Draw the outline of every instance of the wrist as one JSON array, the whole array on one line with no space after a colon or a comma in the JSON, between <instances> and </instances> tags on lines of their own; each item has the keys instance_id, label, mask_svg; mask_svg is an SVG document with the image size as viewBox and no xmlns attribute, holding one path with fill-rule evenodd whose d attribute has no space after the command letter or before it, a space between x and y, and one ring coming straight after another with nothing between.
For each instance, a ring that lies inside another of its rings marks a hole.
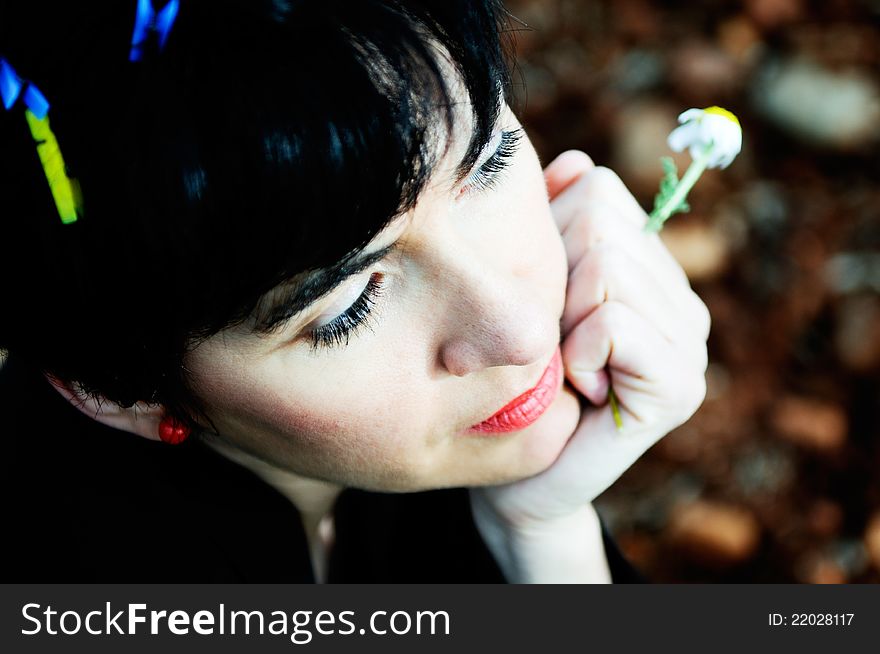
<instances>
[{"instance_id":1,"label":"wrist","mask_svg":"<svg viewBox=\"0 0 880 654\"><path fill-rule=\"evenodd\" d=\"M610 583L611 579L603 542L601 524L594 508L590 503L570 514L545 521L532 521L524 525L512 525L501 520L498 515L482 502L471 500L474 519L483 538L509 583Z\"/></svg>"}]
</instances>

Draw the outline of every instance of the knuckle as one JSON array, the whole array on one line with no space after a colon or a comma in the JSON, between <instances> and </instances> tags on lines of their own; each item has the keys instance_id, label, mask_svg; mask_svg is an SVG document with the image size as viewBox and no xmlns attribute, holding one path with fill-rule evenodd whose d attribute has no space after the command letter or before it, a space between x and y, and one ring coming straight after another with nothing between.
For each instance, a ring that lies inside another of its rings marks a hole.
<instances>
[{"instance_id":1,"label":"knuckle","mask_svg":"<svg viewBox=\"0 0 880 654\"><path fill-rule=\"evenodd\" d=\"M707 390L705 373L689 372L685 375L680 376L675 386L674 394L670 394L666 399L667 417L674 422L674 426L679 426L692 417L704 402Z\"/></svg>"},{"instance_id":2,"label":"knuckle","mask_svg":"<svg viewBox=\"0 0 880 654\"><path fill-rule=\"evenodd\" d=\"M708 369L709 365L709 353L705 341L700 349L701 353L701 372L704 376ZM705 379L704 382L705 385Z\"/></svg>"},{"instance_id":3,"label":"knuckle","mask_svg":"<svg viewBox=\"0 0 880 654\"><path fill-rule=\"evenodd\" d=\"M664 260L669 268L681 284L690 290L691 286L690 281L681 263L672 252L660 236L652 233L651 237L656 237L654 243L658 249L660 255Z\"/></svg>"},{"instance_id":4,"label":"knuckle","mask_svg":"<svg viewBox=\"0 0 880 654\"><path fill-rule=\"evenodd\" d=\"M602 330L607 333L614 334L618 333L625 327L627 320L626 308L621 303L613 301L609 301L602 304L596 311L596 318Z\"/></svg>"},{"instance_id":5,"label":"knuckle","mask_svg":"<svg viewBox=\"0 0 880 654\"><path fill-rule=\"evenodd\" d=\"M594 198L585 198L580 204L575 219L570 228L574 232L573 236L586 248L590 248L605 239L608 208L606 204Z\"/></svg>"},{"instance_id":6,"label":"knuckle","mask_svg":"<svg viewBox=\"0 0 880 654\"><path fill-rule=\"evenodd\" d=\"M563 152L558 155L554 162L563 162L569 164L575 165L586 170L590 170L595 166L590 156L581 150L575 149L571 149Z\"/></svg>"},{"instance_id":7,"label":"knuckle","mask_svg":"<svg viewBox=\"0 0 880 654\"><path fill-rule=\"evenodd\" d=\"M619 248L612 247L607 243L600 243L592 249L589 255L592 269L599 275L606 278L615 276L620 274L626 270L625 256Z\"/></svg>"},{"instance_id":8,"label":"knuckle","mask_svg":"<svg viewBox=\"0 0 880 654\"><path fill-rule=\"evenodd\" d=\"M605 166L597 166L590 171L588 175L592 183L588 186L595 189L605 191L617 191L624 186L622 181L618 175L611 169Z\"/></svg>"},{"instance_id":9,"label":"knuckle","mask_svg":"<svg viewBox=\"0 0 880 654\"><path fill-rule=\"evenodd\" d=\"M689 298L693 307L694 323L697 332L705 342L710 333L712 320L710 312L707 306L697 294L691 290L689 293Z\"/></svg>"},{"instance_id":10,"label":"knuckle","mask_svg":"<svg viewBox=\"0 0 880 654\"><path fill-rule=\"evenodd\" d=\"M589 250L578 262L571 271L569 275L569 285L576 285L577 298L585 295L591 297L595 288L599 286L603 277L601 265L595 248Z\"/></svg>"},{"instance_id":11,"label":"knuckle","mask_svg":"<svg viewBox=\"0 0 880 654\"><path fill-rule=\"evenodd\" d=\"M696 361L697 359L697 367L704 375L708 367L709 358L708 355L708 351L705 345L705 343L701 343L697 348Z\"/></svg>"},{"instance_id":12,"label":"knuckle","mask_svg":"<svg viewBox=\"0 0 880 654\"><path fill-rule=\"evenodd\" d=\"M589 172L589 181L588 188L599 197L610 197L617 196L629 193L624 183L617 173L608 167L602 166L598 166Z\"/></svg>"},{"instance_id":13,"label":"knuckle","mask_svg":"<svg viewBox=\"0 0 880 654\"><path fill-rule=\"evenodd\" d=\"M647 215L618 174L609 168L600 165L590 171L585 181L585 192L591 197L618 208L617 218L624 218L637 225L644 226L648 219Z\"/></svg>"},{"instance_id":14,"label":"knuckle","mask_svg":"<svg viewBox=\"0 0 880 654\"><path fill-rule=\"evenodd\" d=\"M685 419L690 418L699 409L706 397L707 387L705 374L694 375L693 381L689 384L687 392L683 394L683 408L685 415Z\"/></svg>"}]
</instances>

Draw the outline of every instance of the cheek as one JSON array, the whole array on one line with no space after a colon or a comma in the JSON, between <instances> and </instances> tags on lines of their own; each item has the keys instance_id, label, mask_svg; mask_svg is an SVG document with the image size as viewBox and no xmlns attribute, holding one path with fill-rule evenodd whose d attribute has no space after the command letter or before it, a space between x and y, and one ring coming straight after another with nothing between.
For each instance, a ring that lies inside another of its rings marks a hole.
<instances>
[{"instance_id":1,"label":"cheek","mask_svg":"<svg viewBox=\"0 0 880 654\"><path fill-rule=\"evenodd\" d=\"M224 437L246 445L268 459L305 472L350 476L365 474L375 477L389 475L401 476L418 468L427 436L423 432L429 421L422 418L430 413L430 397L417 370L404 368L404 362L412 368L420 358L376 347L374 354L366 343L347 353L345 365L280 356L258 367L225 369L215 365L210 381L201 386L203 399L212 407L212 415Z\"/></svg>"}]
</instances>

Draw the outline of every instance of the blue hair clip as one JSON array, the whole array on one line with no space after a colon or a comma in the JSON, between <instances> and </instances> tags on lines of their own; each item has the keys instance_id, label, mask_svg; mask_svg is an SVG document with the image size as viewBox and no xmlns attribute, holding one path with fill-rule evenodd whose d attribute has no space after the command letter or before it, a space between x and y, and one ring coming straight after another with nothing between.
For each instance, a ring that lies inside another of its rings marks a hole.
<instances>
[{"instance_id":1,"label":"blue hair clip","mask_svg":"<svg viewBox=\"0 0 880 654\"><path fill-rule=\"evenodd\" d=\"M170 0L161 11L156 12L150 0L138 0L135 24L131 42L130 61L140 61L143 57L144 46L152 29L158 33L160 51L163 48L179 11L179 0Z\"/></svg>"},{"instance_id":2,"label":"blue hair clip","mask_svg":"<svg viewBox=\"0 0 880 654\"><path fill-rule=\"evenodd\" d=\"M21 80L15 73L11 66L4 60L0 59L0 97L6 110L10 110L18 98L23 84Z\"/></svg>"},{"instance_id":3,"label":"blue hair clip","mask_svg":"<svg viewBox=\"0 0 880 654\"><path fill-rule=\"evenodd\" d=\"M49 103L43 94L32 84L26 82L20 78L10 64L4 59L0 59L0 94L5 109L10 110L21 96L24 104L37 118L43 119L49 111Z\"/></svg>"}]
</instances>

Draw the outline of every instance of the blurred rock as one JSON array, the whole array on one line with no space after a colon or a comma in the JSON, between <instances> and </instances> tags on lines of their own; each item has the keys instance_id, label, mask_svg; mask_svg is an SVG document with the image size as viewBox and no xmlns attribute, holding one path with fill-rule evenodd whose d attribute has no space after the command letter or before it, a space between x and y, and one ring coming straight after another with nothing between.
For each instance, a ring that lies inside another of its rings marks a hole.
<instances>
[{"instance_id":1,"label":"blurred rock","mask_svg":"<svg viewBox=\"0 0 880 654\"><path fill-rule=\"evenodd\" d=\"M832 542L826 547L805 553L795 564L795 574L802 583L823 584L836 584L847 583L865 572L868 565L868 558L864 544L860 540L844 539Z\"/></svg>"},{"instance_id":2,"label":"blurred rock","mask_svg":"<svg viewBox=\"0 0 880 654\"><path fill-rule=\"evenodd\" d=\"M810 399L791 395L779 399L770 405L770 418L773 428L779 435L792 442L803 447L824 452L836 451L845 443L848 429L848 422L845 412L839 405L816 399Z\"/></svg>"},{"instance_id":3,"label":"blurred rock","mask_svg":"<svg viewBox=\"0 0 880 654\"><path fill-rule=\"evenodd\" d=\"M647 570L654 566L657 555L657 541L653 536L640 532L630 532L617 535L617 542L622 552L628 561L639 570Z\"/></svg>"},{"instance_id":4,"label":"blurred rock","mask_svg":"<svg viewBox=\"0 0 880 654\"><path fill-rule=\"evenodd\" d=\"M514 90L519 102L529 114L538 114L546 112L557 98L559 90L557 82L551 73L544 67L526 62L522 62L518 68L522 81L522 85L515 85Z\"/></svg>"},{"instance_id":5,"label":"blurred rock","mask_svg":"<svg viewBox=\"0 0 880 654\"><path fill-rule=\"evenodd\" d=\"M685 424L671 432L656 445L657 453L667 460L682 465L693 464L699 459L703 443L704 435L694 428L692 424Z\"/></svg>"},{"instance_id":6,"label":"blurred rock","mask_svg":"<svg viewBox=\"0 0 880 654\"><path fill-rule=\"evenodd\" d=\"M809 56L821 64L835 69L848 66L863 66L869 69L877 65L878 47L878 33L876 24L842 21L829 24L818 21L800 23L787 31L786 35L790 41L792 50Z\"/></svg>"},{"instance_id":7,"label":"blurred rock","mask_svg":"<svg viewBox=\"0 0 880 654\"><path fill-rule=\"evenodd\" d=\"M880 366L880 298L868 295L845 297L837 306L835 319L834 344L839 360L850 369L859 373L866 373Z\"/></svg>"},{"instance_id":8,"label":"blurred rock","mask_svg":"<svg viewBox=\"0 0 880 654\"><path fill-rule=\"evenodd\" d=\"M681 171L691 163L688 153L672 153L667 144L667 137L677 124L677 117L681 110L666 103L655 101L642 101L627 104L616 115L613 127L612 156L613 166L636 195L653 198L659 187L659 183L663 173L660 158L666 156L672 156Z\"/></svg>"},{"instance_id":9,"label":"blurred rock","mask_svg":"<svg viewBox=\"0 0 880 654\"><path fill-rule=\"evenodd\" d=\"M674 473L662 472L662 484L659 479L649 487L643 487L642 491L633 495L630 504L624 509L626 518L633 521L642 528L655 533L659 532L667 525L672 507L678 502L688 502L696 500L703 493L705 484L703 479L691 470L682 470Z\"/></svg>"},{"instance_id":10,"label":"blurred rock","mask_svg":"<svg viewBox=\"0 0 880 654\"><path fill-rule=\"evenodd\" d=\"M652 2L648 0L618 0L609 4L612 10L616 29L622 35L642 41L650 40L658 35L662 26L662 22Z\"/></svg>"},{"instance_id":11,"label":"blurred rock","mask_svg":"<svg viewBox=\"0 0 880 654\"><path fill-rule=\"evenodd\" d=\"M806 555L795 564L795 571L799 581L803 583L816 584L840 584L847 583L846 573L834 560L828 557L811 553Z\"/></svg>"},{"instance_id":12,"label":"blurred rock","mask_svg":"<svg viewBox=\"0 0 880 654\"><path fill-rule=\"evenodd\" d=\"M746 10L753 21L763 29L773 29L801 18L804 12L803 0L745 0Z\"/></svg>"},{"instance_id":13,"label":"blurred rock","mask_svg":"<svg viewBox=\"0 0 880 654\"><path fill-rule=\"evenodd\" d=\"M620 54L609 66L607 73L607 83L609 87L621 93L632 94L643 92L658 86L665 76L665 64L661 56L656 52L644 49L634 49Z\"/></svg>"},{"instance_id":14,"label":"blurred rock","mask_svg":"<svg viewBox=\"0 0 880 654\"><path fill-rule=\"evenodd\" d=\"M874 567L880 572L880 511L874 513L868 522L864 537L865 546L869 557Z\"/></svg>"},{"instance_id":15,"label":"blurred rock","mask_svg":"<svg viewBox=\"0 0 880 654\"><path fill-rule=\"evenodd\" d=\"M706 380L707 384L706 401L709 402L723 398L731 387L731 378L729 370L722 364L715 362L710 362L706 371Z\"/></svg>"},{"instance_id":16,"label":"blurred rock","mask_svg":"<svg viewBox=\"0 0 880 654\"><path fill-rule=\"evenodd\" d=\"M790 257L802 271L821 274L828 257L828 242L813 231L802 230L790 236L787 247ZM816 279L820 283L824 280Z\"/></svg>"},{"instance_id":17,"label":"blurred rock","mask_svg":"<svg viewBox=\"0 0 880 654\"><path fill-rule=\"evenodd\" d=\"M754 181L744 190L741 197L741 202L752 228L759 234L770 237L776 236L785 229L790 213L788 197L784 189L777 184L766 181Z\"/></svg>"},{"instance_id":18,"label":"blurred rock","mask_svg":"<svg viewBox=\"0 0 880 654\"><path fill-rule=\"evenodd\" d=\"M753 92L753 101L758 109L781 127L807 141L820 145L844 149L868 149L880 135L880 91L874 79L860 70L834 72L804 58L768 63L757 77Z\"/></svg>"},{"instance_id":19,"label":"blurred rock","mask_svg":"<svg viewBox=\"0 0 880 654\"><path fill-rule=\"evenodd\" d=\"M839 504L827 499L820 499L813 503L807 512L806 519L807 526L813 534L821 538L831 538L838 534L842 524L844 516L843 511Z\"/></svg>"},{"instance_id":20,"label":"blurred rock","mask_svg":"<svg viewBox=\"0 0 880 654\"><path fill-rule=\"evenodd\" d=\"M676 48L670 58L670 80L686 105L695 106L709 106L722 103L723 99L731 96L741 84L742 68L734 58L713 44L700 41L689 41Z\"/></svg>"},{"instance_id":21,"label":"blurred rock","mask_svg":"<svg viewBox=\"0 0 880 654\"><path fill-rule=\"evenodd\" d=\"M830 547L830 555L832 559L844 572L847 578L852 578L861 574L865 571L869 564L868 556L864 543L859 539L841 539L833 543Z\"/></svg>"},{"instance_id":22,"label":"blurred rock","mask_svg":"<svg viewBox=\"0 0 880 654\"><path fill-rule=\"evenodd\" d=\"M718 31L718 41L721 48L730 56L741 64L750 64L755 61L763 49L763 43L760 35L751 20L744 16L736 16L720 24Z\"/></svg>"},{"instance_id":23,"label":"blurred rock","mask_svg":"<svg viewBox=\"0 0 880 654\"><path fill-rule=\"evenodd\" d=\"M587 94L593 89L592 77L589 73L592 66L585 50L576 40L569 38L561 38L556 40L545 49L543 59L545 65L558 85L561 91L576 92Z\"/></svg>"},{"instance_id":24,"label":"blurred rock","mask_svg":"<svg viewBox=\"0 0 880 654\"><path fill-rule=\"evenodd\" d=\"M760 497L765 503L771 496L784 492L791 486L796 475L795 467L789 455L776 445L762 443L736 459L733 466L733 474L738 486L745 495L753 497Z\"/></svg>"},{"instance_id":25,"label":"blurred rock","mask_svg":"<svg viewBox=\"0 0 880 654\"><path fill-rule=\"evenodd\" d=\"M880 293L880 253L870 252L845 252L834 255L827 261L824 272L828 283L832 289L841 294L865 291L876 293Z\"/></svg>"},{"instance_id":26,"label":"blurred rock","mask_svg":"<svg viewBox=\"0 0 880 654\"><path fill-rule=\"evenodd\" d=\"M679 505L674 509L670 520L669 535L672 543L692 557L702 562L722 566L728 566L747 561L755 552L760 542L761 530L757 520L750 511L742 507L703 500L699 500L692 503Z\"/></svg>"},{"instance_id":27,"label":"blurred rock","mask_svg":"<svg viewBox=\"0 0 880 654\"><path fill-rule=\"evenodd\" d=\"M692 282L701 282L716 279L727 269L729 254L728 243L720 231L710 226L688 220L684 218L668 223L660 233L661 238L666 246L685 271Z\"/></svg>"},{"instance_id":28,"label":"blurred rock","mask_svg":"<svg viewBox=\"0 0 880 654\"><path fill-rule=\"evenodd\" d=\"M551 32L558 27L554 22L557 12L551 10L546 0L509 0L505 4L516 19L514 26L523 23L529 27L517 33L517 40L530 34L537 34Z\"/></svg>"},{"instance_id":29,"label":"blurred rock","mask_svg":"<svg viewBox=\"0 0 880 654\"><path fill-rule=\"evenodd\" d=\"M729 197L718 202L714 209L714 226L727 244L731 252L737 252L747 245L749 238L749 222L745 210L738 201L732 201Z\"/></svg>"}]
</instances>

